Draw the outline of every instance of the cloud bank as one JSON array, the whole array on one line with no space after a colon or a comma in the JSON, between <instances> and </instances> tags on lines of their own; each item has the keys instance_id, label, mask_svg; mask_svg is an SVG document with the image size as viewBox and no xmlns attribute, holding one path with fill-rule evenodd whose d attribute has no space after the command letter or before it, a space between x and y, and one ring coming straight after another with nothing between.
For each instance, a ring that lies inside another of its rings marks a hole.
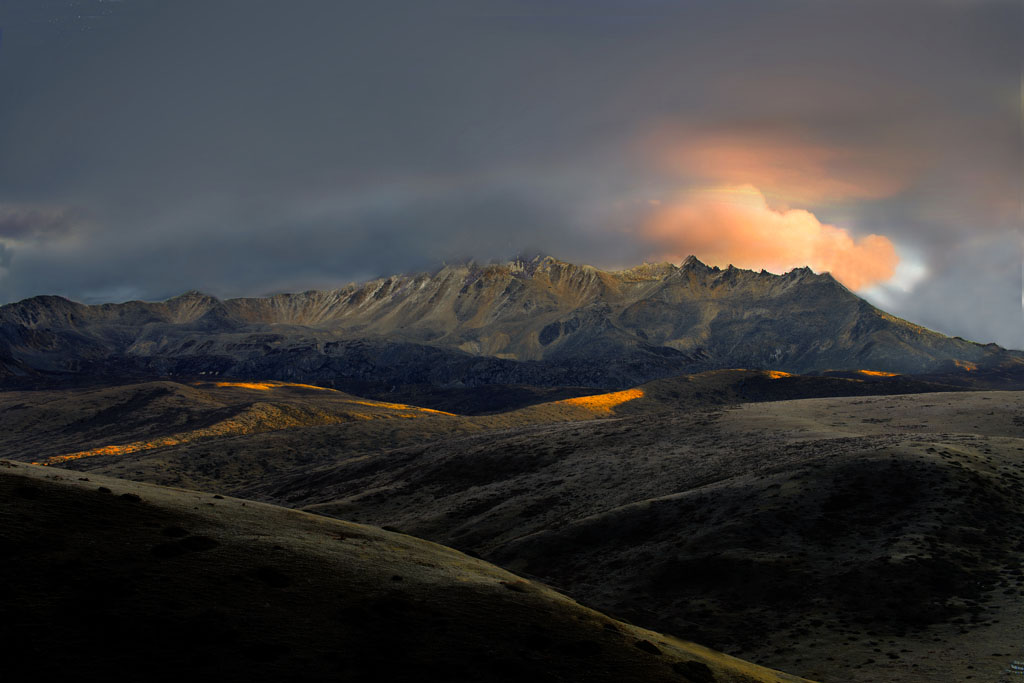
<instances>
[{"instance_id":1,"label":"cloud bank","mask_svg":"<svg viewBox=\"0 0 1024 683\"><path fill-rule=\"evenodd\" d=\"M731 185L750 184L777 197L800 203L840 202L854 200L876 200L893 196L905 189L923 161L922 154L913 155L890 141L850 142L819 140L797 126L774 123L770 125L743 125L731 130L718 126L692 127L663 125L656 128L642 140L647 157L658 167L681 178L696 178L706 182Z\"/></svg>"},{"instance_id":2,"label":"cloud bank","mask_svg":"<svg viewBox=\"0 0 1024 683\"><path fill-rule=\"evenodd\" d=\"M0 238L15 240L44 239L56 236L61 236L68 232L78 217L75 211L67 207L55 206L0 203Z\"/></svg>"},{"instance_id":3,"label":"cloud bank","mask_svg":"<svg viewBox=\"0 0 1024 683\"><path fill-rule=\"evenodd\" d=\"M51 293L92 302L133 298L158 299L198 287L220 297L325 287L390 273L426 270L463 258L500 259L532 247L566 260L604 267L632 266L648 256L692 252L704 260L778 270L805 265L831 271L887 311L950 334L1022 348L1018 188L1024 151L1020 134L1019 2L1013 0L826 3L804 0L680 3L661 0L482 0L394 1L306 0L285 12L273 2L188 0L76 1L5 0L0 3L0 91L8 96L0 112L0 303ZM713 208L694 188L750 184L768 198L768 206ZM740 236L759 236L766 255L748 261ZM903 259L893 278L886 279L893 256L888 239Z\"/></svg>"}]
</instances>

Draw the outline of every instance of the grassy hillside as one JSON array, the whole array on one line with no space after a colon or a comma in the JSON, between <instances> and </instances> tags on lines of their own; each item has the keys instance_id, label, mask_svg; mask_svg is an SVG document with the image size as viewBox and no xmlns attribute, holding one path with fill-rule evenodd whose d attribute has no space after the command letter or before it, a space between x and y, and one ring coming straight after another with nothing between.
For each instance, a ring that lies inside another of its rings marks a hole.
<instances>
[{"instance_id":1,"label":"grassy hillside","mask_svg":"<svg viewBox=\"0 0 1024 683\"><path fill-rule=\"evenodd\" d=\"M5 561L0 564L0 639L4 643L3 674L11 680L80 678L86 680L393 681L597 681L782 682L799 680L663 635L611 620L552 590L445 547L400 534L247 501L0 461L0 543Z\"/></svg>"}]
</instances>

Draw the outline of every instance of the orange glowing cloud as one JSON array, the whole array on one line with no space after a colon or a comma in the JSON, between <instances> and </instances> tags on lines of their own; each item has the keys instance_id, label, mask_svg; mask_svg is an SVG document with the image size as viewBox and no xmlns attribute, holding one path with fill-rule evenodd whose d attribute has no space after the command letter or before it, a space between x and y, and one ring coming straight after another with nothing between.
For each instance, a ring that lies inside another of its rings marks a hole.
<instances>
[{"instance_id":1,"label":"orange glowing cloud","mask_svg":"<svg viewBox=\"0 0 1024 683\"><path fill-rule=\"evenodd\" d=\"M769 193L775 199L799 204L884 198L892 196L905 189L917 171L921 160L876 146L838 145L814 141L794 131L778 130L701 130L664 126L653 131L644 141L645 156L663 170L686 177L714 183L735 184L751 184Z\"/></svg>"},{"instance_id":2,"label":"orange glowing cloud","mask_svg":"<svg viewBox=\"0 0 1024 683\"><path fill-rule=\"evenodd\" d=\"M894 275L899 258L892 242L884 236L872 234L855 240L845 229L821 222L812 212L798 209L776 210L769 207L764 195L756 187L745 185L690 192L675 202L667 202L656 208L642 228L642 236L658 248L662 259L679 260L692 253L712 265L757 269L764 268L774 272L783 272L806 265L818 272L828 272L849 288L856 290L887 281Z\"/></svg>"}]
</instances>

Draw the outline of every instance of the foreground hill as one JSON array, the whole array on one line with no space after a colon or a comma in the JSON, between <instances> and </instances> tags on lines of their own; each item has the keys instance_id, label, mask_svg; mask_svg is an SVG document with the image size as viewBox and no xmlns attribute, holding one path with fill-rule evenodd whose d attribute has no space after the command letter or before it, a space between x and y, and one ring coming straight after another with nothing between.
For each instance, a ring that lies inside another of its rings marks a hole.
<instances>
[{"instance_id":1,"label":"foreground hill","mask_svg":"<svg viewBox=\"0 0 1024 683\"><path fill-rule=\"evenodd\" d=\"M247 501L0 461L0 544L5 560L0 565L0 639L4 644L4 672L11 680L81 678L87 680L399 681L570 681L781 682L802 680L738 660L674 638L618 622L579 605L559 593L442 546L395 533Z\"/></svg>"},{"instance_id":2,"label":"foreground hill","mask_svg":"<svg viewBox=\"0 0 1024 683\"><path fill-rule=\"evenodd\" d=\"M739 656L819 680L947 682L998 679L1024 643L1024 520L1024 395L1017 392L962 392L880 397L837 397L675 411L643 410L643 399L620 403L608 419L540 424L412 445L267 480L241 493L343 518L388 525L473 553L513 570L542 578L588 604L651 628L676 633Z\"/></svg>"},{"instance_id":3,"label":"foreground hill","mask_svg":"<svg viewBox=\"0 0 1024 683\"><path fill-rule=\"evenodd\" d=\"M587 604L645 627L676 634L759 663L820 680L962 682L973 676L997 679L1024 641L1024 532L1019 511L1024 503L1024 393L949 391L916 379L860 372L808 378L773 372L732 370L663 379L626 390L548 402L498 414L469 417L366 399L321 388L277 382L163 382L57 391L0 393L0 457L57 464L90 478L105 474L253 498L413 533L541 578Z\"/></svg>"},{"instance_id":4,"label":"foreground hill","mask_svg":"<svg viewBox=\"0 0 1024 683\"><path fill-rule=\"evenodd\" d=\"M660 377L719 368L748 367L800 373L859 369L903 373L1003 373L1019 380L1024 371L1024 355L939 334L877 310L827 275L800 268L783 275L707 266L691 256L680 266L664 263L611 272L540 257L503 264L448 266L433 274L394 276L337 290L222 301L195 291L160 303L135 302L86 306L51 295L0 306L0 370L8 383L60 378L187 376L210 375L323 384L365 395L418 387L499 385L627 387Z\"/></svg>"}]
</instances>

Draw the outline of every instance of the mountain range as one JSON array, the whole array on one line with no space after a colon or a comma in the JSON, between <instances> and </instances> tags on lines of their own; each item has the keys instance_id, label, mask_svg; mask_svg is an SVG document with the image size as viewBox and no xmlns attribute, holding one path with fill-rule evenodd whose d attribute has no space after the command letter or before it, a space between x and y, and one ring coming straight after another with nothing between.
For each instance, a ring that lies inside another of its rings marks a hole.
<instances>
[{"instance_id":1,"label":"mountain range","mask_svg":"<svg viewBox=\"0 0 1024 683\"><path fill-rule=\"evenodd\" d=\"M0 577L0 634L18 655L7 667L36 673L72 666L97 674L174 661L174 678L203 672L232 679L383 680L794 680L757 664L818 680L956 683L977 676L993 680L1014 665L1024 611L1021 440L1024 408L1024 389L1024 353L939 334L879 310L827 275L801 268L782 275L708 266L695 258L610 272L539 256L490 265L464 264L327 291L222 300L194 291L165 301L93 305L47 295L0 307L0 491L0 550L16 559Z\"/></svg>"},{"instance_id":2,"label":"mountain range","mask_svg":"<svg viewBox=\"0 0 1024 683\"><path fill-rule=\"evenodd\" d=\"M660 262L612 272L538 255L489 266L472 263L446 266L433 273L391 276L339 289L222 300L193 290L165 301L86 305L56 296L39 296L0 307L0 377L6 384L211 375L314 383L369 395L426 387L477 387L489 385L624 388L662 377L725 368L760 368L801 374L864 369L882 373L1014 378L1024 377L1024 354L931 331L878 309L829 276L800 267L784 274L707 266L692 255L679 265Z\"/></svg>"}]
</instances>

